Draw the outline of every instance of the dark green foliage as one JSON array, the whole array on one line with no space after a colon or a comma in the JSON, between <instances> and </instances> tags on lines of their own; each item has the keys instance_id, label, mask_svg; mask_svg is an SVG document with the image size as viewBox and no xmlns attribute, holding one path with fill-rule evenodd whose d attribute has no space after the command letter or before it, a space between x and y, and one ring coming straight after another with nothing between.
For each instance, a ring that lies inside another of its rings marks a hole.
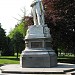
<instances>
[{"instance_id":1,"label":"dark green foliage","mask_svg":"<svg viewBox=\"0 0 75 75\"><path fill-rule=\"evenodd\" d=\"M3 28L2 29L0 24L0 47L1 55L4 56L14 55L14 51L12 45L10 38L6 36L5 31Z\"/></svg>"},{"instance_id":2,"label":"dark green foliage","mask_svg":"<svg viewBox=\"0 0 75 75\"><path fill-rule=\"evenodd\" d=\"M19 32L16 32L14 35L12 40L15 48L15 50L18 50L21 54L22 50L24 50L25 46L24 48L25 42L24 44L24 39L23 35ZM16 52L17 52L18 51L16 51Z\"/></svg>"},{"instance_id":3,"label":"dark green foliage","mask_svg":"<svg viewBox=\"0 0 75 75\"><path fill-rule=\"evenodd\" d=\"M13 56L14 54L14 49L11 39L8 37L6 37L6 43L5 48L7 49L2 50L2 51L1 55L4 56Z\"/></svg>"},{"instance_id":4,"label":"dark green foliage","mask_svg":"<svg viewBox=\"0 0 75 75\"><path fill-rule=\"evenodd\" d=\"M4 30L1 26L0 24L0 50L4 50L5 49L6 39L5 31Z\"/></svg>"},{"instance_id":5,"label":"dark green foliage","mask_svg":"<svg viewBox=\"0 0 75 75\"><path fill-rule=\"evenodd\" d=\"M18 53L19 53L23 52L21 51L24 50L25 46L24 39L23 35L19 32L16 32L13 36L12 40L15 52L17 53L17 59L18 57Z\"/></svg>"},{"instance_id":6,"label":"dark green foliage","mask_svg":"<svg viewBox=\"0 0 75 75\"><path fill-rule=\"evenodd\" d=\"M21 51L24 50L25 46L24 38L26 30L24 30L24 23L19 23L21 24L16 25L14 29L10 31L9 35L7 36L11 38L12 45L14 49L14 53L17 53L17 59L18 57L18 53L19 53L23 52Z\"/></svg>"}]
</instances>

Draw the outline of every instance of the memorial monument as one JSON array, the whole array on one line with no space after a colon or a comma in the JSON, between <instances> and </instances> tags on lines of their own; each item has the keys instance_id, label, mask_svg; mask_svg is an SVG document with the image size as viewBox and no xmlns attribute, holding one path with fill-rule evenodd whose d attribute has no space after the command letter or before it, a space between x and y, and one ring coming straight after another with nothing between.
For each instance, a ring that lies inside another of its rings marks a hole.
<instances>
[{"instance_id":1,"label":"memorial monument","mask_svg":"<svg viewBox=\"0 0 75 75\"><path fill-rule=\"evenodd\" d=\"M52 39L50 33L49 29L45 23L44 18L44 11L42 3L40 0L34 0L32 4L31 5L32 9L32 13L33 17L34 25L29 26L25 37L25 43L26 47L24 51L23 50L20 58L20 64L22 67L23 68L36 68L34 67L39 68L48 68L53 67L57 65L57 57L54 51L51 46Z\"/></svg>"}]
</instances>

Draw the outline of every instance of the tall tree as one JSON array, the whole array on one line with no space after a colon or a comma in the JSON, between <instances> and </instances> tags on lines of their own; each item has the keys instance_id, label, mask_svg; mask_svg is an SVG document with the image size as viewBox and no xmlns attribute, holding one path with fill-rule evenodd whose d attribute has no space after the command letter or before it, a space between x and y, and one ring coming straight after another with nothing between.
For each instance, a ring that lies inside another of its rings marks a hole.
<instances>
[{"instance_id":1,"label":"tall tree","mask_svg":"<svg viewBox=\"0 0 75 75\"><path fill-rule=\"evenodd\" d=\"M5 49L6 39L5 30L1 27L1 23L0 25L0 50L4 50Z\"/></svg>"},{"instance_id":2,"label":"tall tree","mask_svg":"<svg viewBox=\"0 0 75 75\"><path fill-rule=\"evenodd\" d=\"M15 51L17 54L17 59L18 57L18 53L21 53L22 51L25 47L24 44L25 46L24 41L24 39L22 34L20 32L16 32L13 37L13 39L12 39Z\"/></svg>"},{"instance_id":3,"label":"tall tree","mask_svg":"<svg viewBox=\"0 0 75 75\"><path fill-rule=\"evenodd\" d=\"M75 24L75 0L42 0L43 2L44 7L45 11L45 18L46 22L48 25L49 28L50 26L51 33L54 43L54 45L53 46L57 48L60 47L60 48L63 47L63 49L67 51L68 49L68 51L71 50L70 52L72 52L73 44L74 44L72 38L73 40L73 31Z\"/></svg>"},{"instance_id":4,"label":"tall tree","mask_svg":"<svg viewBox=\"0 0 75 75\"><path fill-rule=\"evenodd\" d=\"M17 59L18 57L18 53L21 53L24 48L25 48L24 37L24 36L26 32L26 30L24 30L24 23L19 23L21 24L17 24L13 30L11 30L8 36L8 37L12 38L11 39L12 44L13 42L14 52L17 53Z\"/></svg>"}]
</instances>

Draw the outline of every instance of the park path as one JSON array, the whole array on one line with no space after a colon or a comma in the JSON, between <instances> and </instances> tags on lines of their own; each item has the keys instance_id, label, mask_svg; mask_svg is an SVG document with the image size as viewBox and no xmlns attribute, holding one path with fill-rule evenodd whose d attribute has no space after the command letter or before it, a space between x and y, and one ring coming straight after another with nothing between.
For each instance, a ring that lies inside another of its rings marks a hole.
<instances>
[{"instance_id":1,"label":"park path","mask_svg":"<svg viewBox=\"0 0 75 75\"><path fill-rule=\"evenodd\" d=\"M70 73L66 74L15 74L5 73L1 73L1 68L0 71L0 75L72 75Z\"/></svg>"},{"instance_id":2,"label":"park path","mask_svg":"<svg viewBox=\"0 0 75 75\"><path fill-rule=\"evenodd\" d=\"M0 75L72 75L70 72L66 74L18 74L6 73L1 73L1 65L0 68ZM7 67L6 66L6 68L7 68ZM74 72L75 74L75 71ZM74 75L74 74L73 73L73 75Z\"/></svg>"},{"instance_id":3,"label":"park path","mask_svg":"<svg viewBox=\"0 0 75 75\"><path fill-rule=\"evenodd\" d=\"M5 73L1 73L1 69L0 71L0 75L58 75L56 74L11 74ZM57 74L60 75L66 75L64 74ZM69 73L68 75L70 75Z\"/></svg>"},{"instance_id":4,"label":"park path","mask_svg":"<svg viewBox=\"0 0 75 75\"><path fill-rule=\"evenodd\" d=\"M11 74L5 73L1 73L1 69L0 71L0 75L58 75L56 74ZM64 74L57 74L60 75L66 75ZM68 73L68 75L69 75L69 74Z\"/></svg>"},{"instance_id":5,"label":"park path","mask_svg":"<svg viewBox=\"0 0 75 75\"><path fill-rule=\"evenodd\" d=\"M8 73L10 74L6 73L1 73L1 68L0 70L0 75L58 75L56 74L12 74ZM60 75L66 75L64 74L57 74ZM68 73L68 75L69 75L69 74Z\"/></svg>"}]
</instances>

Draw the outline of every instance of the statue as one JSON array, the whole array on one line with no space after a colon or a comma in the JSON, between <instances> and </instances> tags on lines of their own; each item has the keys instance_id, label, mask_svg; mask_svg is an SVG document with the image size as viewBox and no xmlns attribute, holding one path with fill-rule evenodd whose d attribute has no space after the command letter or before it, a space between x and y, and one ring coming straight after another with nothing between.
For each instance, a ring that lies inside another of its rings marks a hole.
<instances>
[{"instance_id":1,"label":"statue","mask_svg":"<svg viewBox=\"0 0 75 75\"><path fill-rule=\"evenodd\" d=\"M42 3L40 0L34 0L32 4L31 5L32 9L32 13L33 17L34 25L29 26L25 37L25 46L26 44L25 48L24 52L23 50L20 58L20 63L23 68L48 68L53 67L57 65L57 62L56 57L57 57L54 51L51 47L51 42L52 40L49 29L45 23L43 22L45 22L44 19L44 11Z\"/></svg>"},{"instance_id":2,"label":"statue","mask_svg":"<svg viewBox=\"0 0 75 75\"><path fill-rule=\"evenodd\" d=\"M32 4L31 5L32 9L32 13L33 17L34 25L44 25L44 11L42 3L40 0L34 0Z\"/></svg>"}]
</instances>

